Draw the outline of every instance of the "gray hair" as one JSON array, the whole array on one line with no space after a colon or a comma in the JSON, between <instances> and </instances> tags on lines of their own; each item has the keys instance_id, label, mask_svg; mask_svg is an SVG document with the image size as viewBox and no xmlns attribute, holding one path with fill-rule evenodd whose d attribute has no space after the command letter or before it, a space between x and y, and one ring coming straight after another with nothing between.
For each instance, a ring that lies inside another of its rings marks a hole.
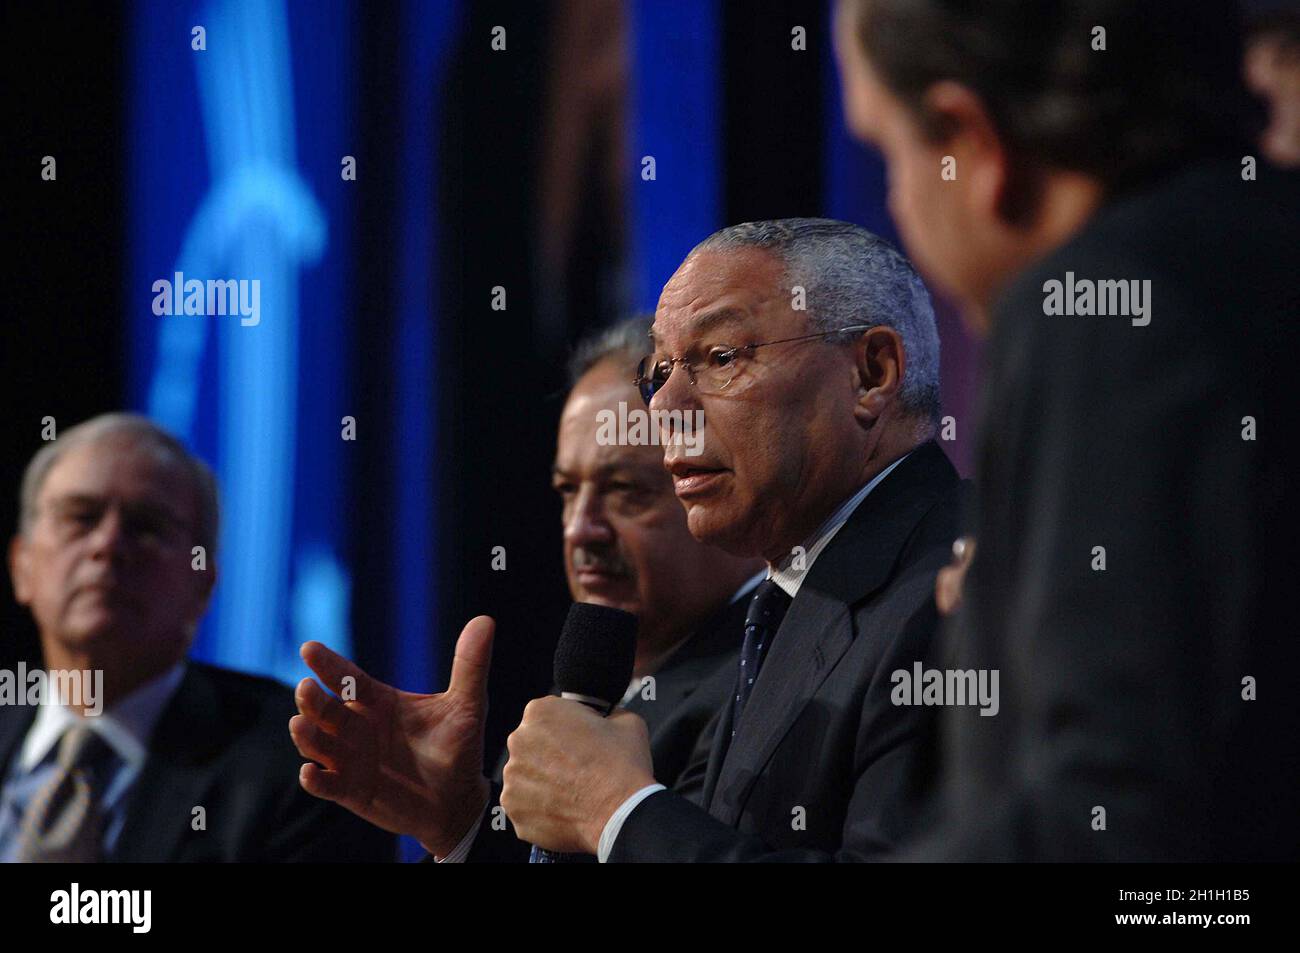
<instances>
[{"instance_id":1,"label":"gray hair","mask_svg":"<svg viewBox=\"0 0 1300 953\"><path fill-rule=\"evenodd\" d=\"M815 218L792 218L739 224L721 229L697 245L692 252L753 247L770 251L784 263L787 288L803 287L812 329L829 331L865 323L890 326L902 337L907 366L901 388L901 404L915 415L931 423L938 420L940 408L940 346L932 303L927 289L907 259L888 242L861 227L846 222ZM852 339L852 331L841 339Z\"/></svg>"},{"instance_id":2,"label":"gray hair","mask_svg":"<svg viewBox=\"0 0 1300 953\"><path fill-rule=\"evenodd\" d=\"M65 453L79 446L93 443L108 436L122 434L131 436L139 442L167 455L183 465L190 478L195 494L197 522L194 528L197 542L212 556L216 553L220 517L218 487L213 473L203 461L191 454L179 440L146 417L131 413L107 413L90 419L68 429L60 436L40 449L27 465L21 482L19 531L26 536L37 516L37 498L50 471Z\"/></svg>"},{"instance_id":3,"label":"gray hair","mask_svg":"<svg viewBox=\"0 0 1300 953\"><path fill-rule=\"evenodd\" d=\"M625 319L580 340L576 346L567 366L570 387L575 386L580 378L599 363L612 359L626 365L629 385L635 376L638 362L653 350L649 335L653 320L653 315L641 314Z\"/></svg>"}]
</instances>

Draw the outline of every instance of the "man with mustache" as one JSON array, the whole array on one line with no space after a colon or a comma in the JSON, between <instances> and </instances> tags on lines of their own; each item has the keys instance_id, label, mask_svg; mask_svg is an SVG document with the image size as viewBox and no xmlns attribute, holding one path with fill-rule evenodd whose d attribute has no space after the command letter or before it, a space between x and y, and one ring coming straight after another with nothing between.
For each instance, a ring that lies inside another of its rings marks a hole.
<instances>
[{"instance_id":1,"label":"man with mustache","mask_svg":"<svg viewBox=\"0 0 1300 953\"><path fill-rule=\"evenodd\" d=\"M602 861L858 861L881 857L914 830L929 781L933 718L926 708L892 698L896 675L927 663L937 622L933 583L956 538L960 482L934 438L938 411L938 339L928 294L906 260L886 243L857 226L816 218L734 225L709 237L690 253L663 290L654 323L654 352L642 369L643 394L653 410L705 411L705 453L693 459L671 445L664 456L693 535L733 553L763 556L769 568L751 603L733 694L719 713L684 781L668 791L649 772L644 725L630 712L604 718L560 698L534 699L511 737L501 802L521 837L550 850L595 852Z\"/></svg>"},{"instance_id":2,"label":"man with mustache","mask_svg":"<svg viewBox=\"0 0 1300 953\"><path fill-rule=\"evenodd\" d=\"M654 739L662 728L670 729L654 743L656 774L674 781L686 765L693 743L722 697L695 691L703 676L734 661L741 644L744 614L743 598L756 584L761 561L733 557L715 547L698 544L691 536L663 465L663 450L657 439L643 444L612 442L616 433L604 422L644 410L633 379L649 340L650 318L633 318L579 345L570 364L571 389L561 415L551 482L562 503L566 573L573 601L598 603L634 613L639 617L637 649L627 707L645 717ZM647 676L653 676L656 697L652 703L640 687Z\"/></svg>"},{"instance_id":3,"label":"man with mustache","mask_svg":"<svg viewBox=\"0 0 1300 953\"><path fill-rule=\"evenodd\" d=\"M34 455L22 482L20 526L8 552L15 597L33 612L48 673L87 673L103 693L91 699L84 690L34 700L20 684L18 704L0 703L0 861L323 861L394 860L394 838L334 807L304 796L297 785L295 753L282 732L293 705L288 688L268 680L185 659L215 581L219 513L216 484L209 469L166 432L136 414L106 414L70 428Z\"/></svg>"},{"instance_id":4,"label":"man with mustache","mask_svg":"<svg viewBox=\"0 0 1300 953\"><path fill-rule=\"evenodd\" d=\"M951 710L941 823L914 851L917 857L974 860L1281 861L1300 855L1300 815L1294 807L1300 760L1300 711L1294 689L1300 663L1287 578L1294 554L1296 443L1290 431L1297 347L1300 197L1296 177L1258 162L1240 70L1240 18L1234 4L1187 2L1172 8L1113 0L972 5L951 0L841 0L835 28L849 126L881 148L889 169L889 207L918 266L962 302L969 322L987 335L974 539L955 635L962 666L1002 671L1002 697L997 718ZM1085 295L1116 280L1147 285L1143 310L1099 310ZM1083 289L1064 312L1050 301L1063 284Z\"/></svg>"},{"instance_id":5,"label":"man with mustache","mask_svg":"<svg viewBox=\"0 0 1300 953\"><path fill-rule=\"evenodd\" d=\"M701 731L731 692L731 676L741 644L748 595L757 584L761 561L733 556L692 538L664 465L660 442L620 443L606 421L644 412L634 380L637 363L648 347L649 318L624 321L579 345L570 364L571 387L559 423L552 482L561 502L566 575L573 600L620 608L640 617L633 677L622 707L645 720L654 776L673 784L684 771ZM492 799L484 822L449 844L442 830L461 834L483 815L490 786L481 778L486 660L466 653L467 640L481 637L474 619L462 637L447 693L427 695L399 692L375 680L319 644L307 643L302 654L328 688L341 689L345 674L357 678L357 703L344 705L307 679L298 688L300 715L290 726L301 753L327 767L308 766L303 773L307 791L325 794L388 829L416 836L436 858L447 861L523 861L529 848L512 833ZM437 757L462 752L468 783L459 783L454 772L438 773ZM491 793L498 791L503 755Z\"/></svg>"}]
</instances>

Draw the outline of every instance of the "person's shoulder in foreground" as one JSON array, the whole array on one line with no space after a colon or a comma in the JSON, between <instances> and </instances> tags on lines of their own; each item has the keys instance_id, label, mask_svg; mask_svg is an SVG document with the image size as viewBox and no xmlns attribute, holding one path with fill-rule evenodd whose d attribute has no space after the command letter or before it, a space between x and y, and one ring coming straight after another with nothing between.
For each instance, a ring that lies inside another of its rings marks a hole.
<instances>
[{"instance_id":1,"label":"person's shoulder in foreground","mask_svg":"<svg viewBox=\"0 0 1300 953\"><path fill-rule=\"evenodd\" d=\"M998 859L1294 859L1300 835L1296 812L1283 807L1293 795L1300 733L1296 707L1275 679L1300 663L1278 575L1294 559L1283 526L1295 525L1295 505L1284 484L1297 469L1297 447L1278 415L1290 404L1300 339L1300 243L1293 241L1300 210L1297 176L1260 167L1257 180L1243 179L1240 157L1202 159L1107 204L1078 235L1019 278L1000 303L990 353L985 442L980 456L980 552L971 568L965 664L1033 673L1034 693L1006 692L1001 716L985 721L957 711L956 778L950 809L966 821L918 849L916 856ZM1131 314L1101 314L1077 297L1107 280L1127 283ZM1075 314L1043 314L1052 280L1075 286Z\"/></svg>"}]
</instances>

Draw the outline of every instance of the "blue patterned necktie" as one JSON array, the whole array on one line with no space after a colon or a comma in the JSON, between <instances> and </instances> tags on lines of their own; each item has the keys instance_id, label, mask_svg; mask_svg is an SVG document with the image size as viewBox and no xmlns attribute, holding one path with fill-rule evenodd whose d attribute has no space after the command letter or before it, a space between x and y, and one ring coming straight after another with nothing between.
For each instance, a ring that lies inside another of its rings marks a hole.
<instances>
[{"instance_id":1,"label":"blue patterned necktie","mask_svg":"<svg viewBox=\"0 0 1300 953\"><path fill-rule=\"evenodd\" d=\"M741 715L750 695L764 658L787 610L793 601L772 579L766 579L758 586L750 603L745 622L745 635L741 653L738 682L733 704L732 737L734 737Z\"/></svg>"}]
</instances>

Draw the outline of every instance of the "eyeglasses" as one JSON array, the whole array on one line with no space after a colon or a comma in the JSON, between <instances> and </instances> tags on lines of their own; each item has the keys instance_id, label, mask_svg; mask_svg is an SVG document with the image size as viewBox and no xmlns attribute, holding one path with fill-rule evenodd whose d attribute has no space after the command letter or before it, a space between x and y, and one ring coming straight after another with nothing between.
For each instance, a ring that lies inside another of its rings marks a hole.
<instances>
[{"instance_id":1,"label":"eyeglasses","mask_svg":"<svg viewBox=\"0 0 1300 953\"><path fill-rule=\"evenodd\" d=\"M691 383L702 394L713 394L725 390L739 374L743 366L743 358L750 357L756 349L773 345L811 340L854 331L869 330L877 325L864 324L835 329L802 336L735 347L713 347L702 361L689 361L684 358L668 358L656 360L653 355L645 356L638 365L637 376L634 380L644 401L648 406L657 391L667 383L675 365L683 366Z\"/></svg>"},{"instance_id":2,"label":"eyeglasses","mask_svg":"<svg viewBox=\"0 0 1300 953\"><path fill-rule=\"evenodd\" d=\"M135 546L147 551L171 549L185 544L191 533L186 525L158 506L134 504L120 505L121 532L124 538ZM110 507L106 501L86 498L69 500L56 500L45 510L58 538L63 542L71 542L96 531Z\"/></svg>"}]
</instances>

